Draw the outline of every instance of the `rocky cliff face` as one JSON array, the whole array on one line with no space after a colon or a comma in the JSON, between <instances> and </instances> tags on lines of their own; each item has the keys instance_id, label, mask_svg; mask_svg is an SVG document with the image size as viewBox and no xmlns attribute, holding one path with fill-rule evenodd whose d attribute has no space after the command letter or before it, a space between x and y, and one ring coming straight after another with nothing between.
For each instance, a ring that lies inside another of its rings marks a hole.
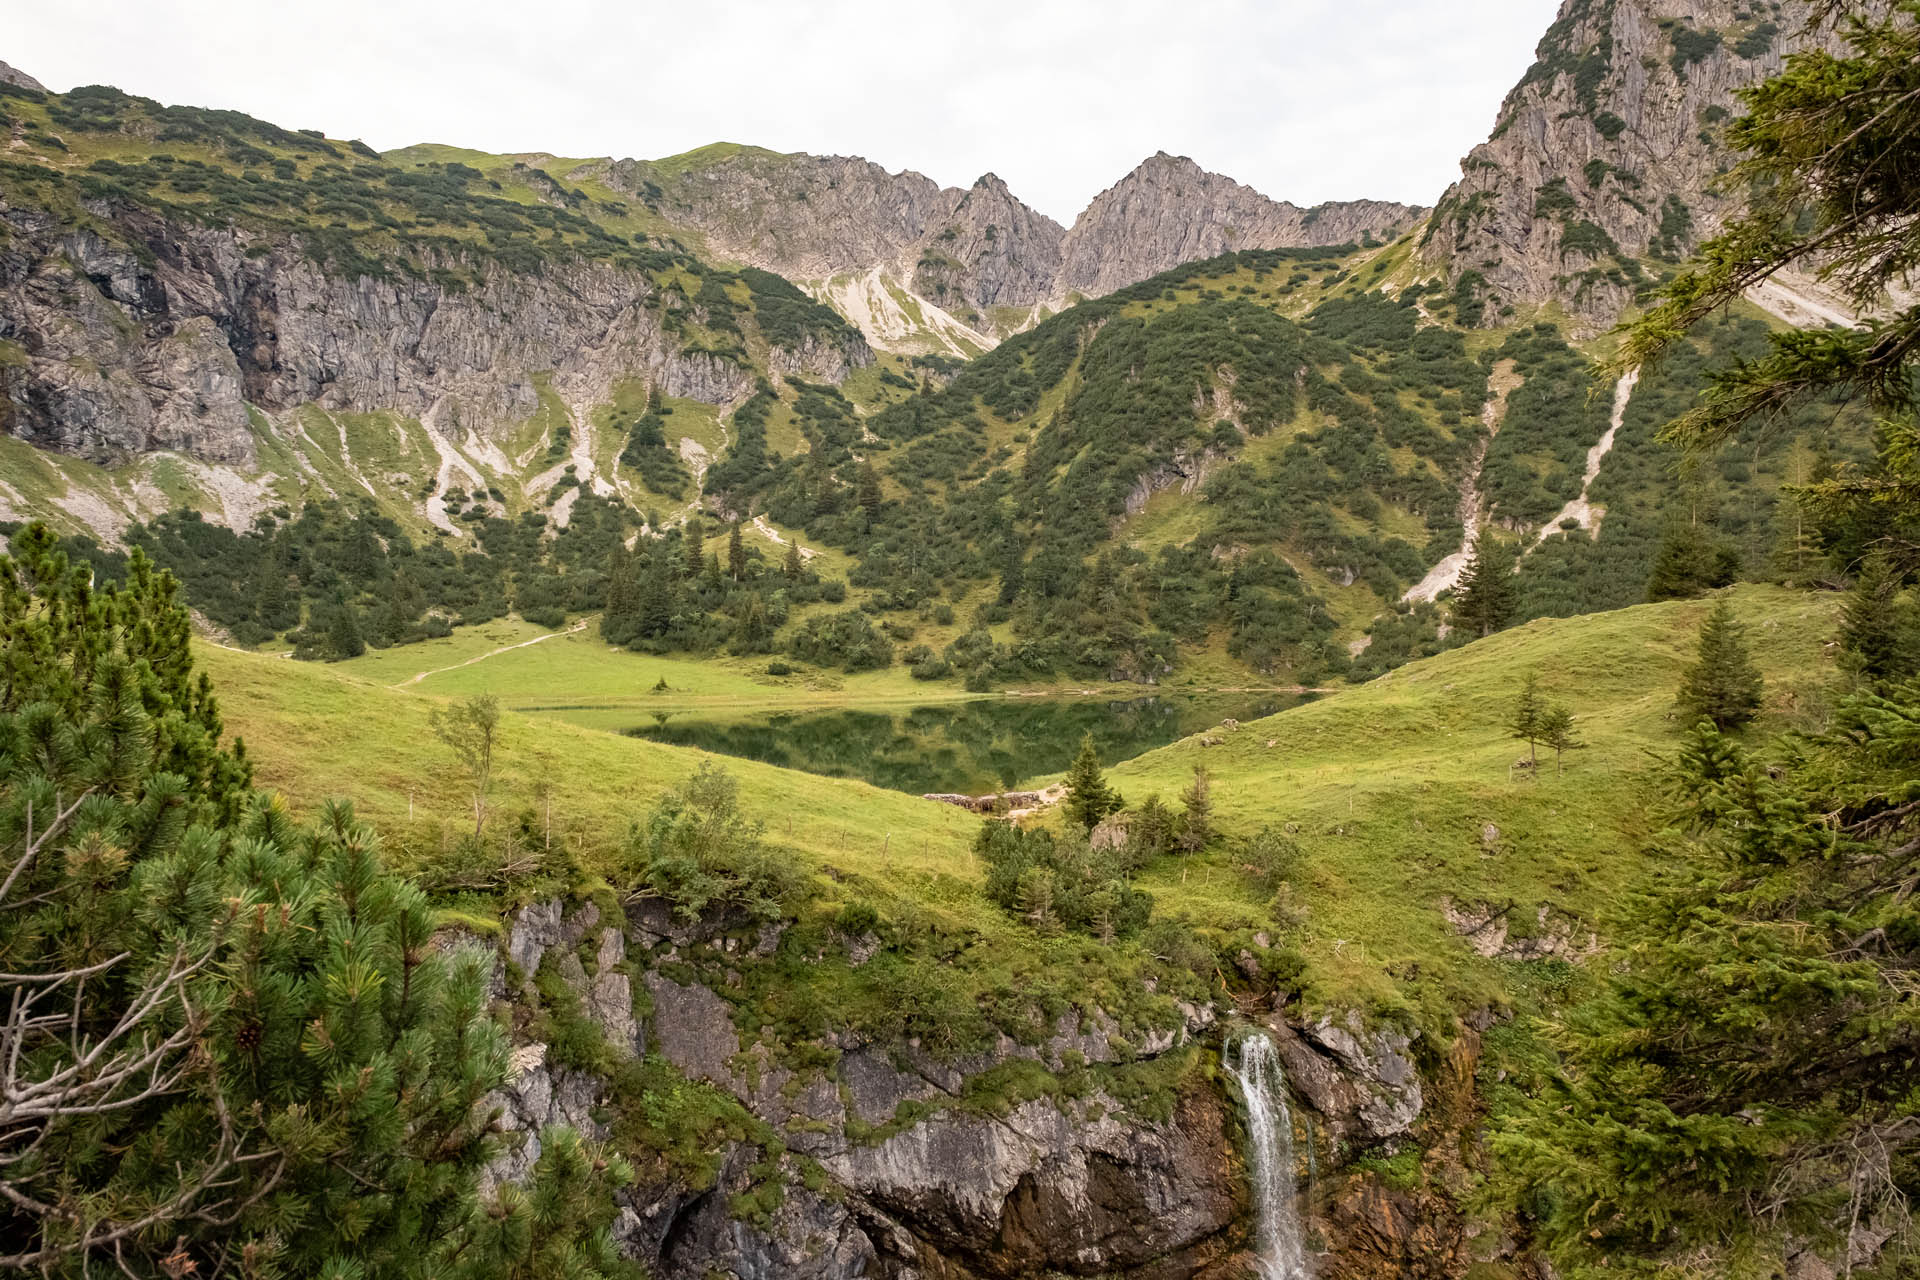
<instances>
[{"instance_id":1,"label":"rocky cliff face","mask_svg":"<svg viewBox=\"0 0 1920 1280\"><path fill-rule=\"evenodd\" d=\"M950 213L963 194L909 170L892 175L878 164L856 157L777 154L756 148L709 149L670 169L648 161L621 160L606 169L613 188L651 202L665 218L699 232L712 256L740 261L796 279L816 279L865 269L892 260Z\"/></svg>"},{"instance_id":2,"label":"rocky cliff face","mask_svg":"<svg viewBox=\"0 0 1920 1280\"><path fill-rule=\"evenodd\" d=\"M623 378L645 378L669 394L722 404L752 388L752 370L704 352L688 352L662 325L654 284L646 275L603 264L556 261L537 274L477 269L475 282L456 286L397 271L378 276L323 269L292 240L187 224L103 206L90 211L116 233L112 239L39 210L0 204L0 355L0 430L43 446L106 461L157 449L177 450L206 461L252 466L256 457L249 405L272 413L308 403L353 412L397 411L446 434L489 432L530 415L537 404L533 376L542 373L579 420ZM786 371L831 382L872 358L864 343L851 339L770 355Z\"/></svg>"},{"instance_id":3,"label":"rocky cliff face","mask_svg":"<svg viewBox=\"0 0 1920 1280\"><path fill-rule=\"evenodd\" d=\"M1738 109L1735 91L1777 72L1788 52L1831 37L1805 30L1812 6L1800 0L1757 6L1734 0L1563 0L1558 17L1538 47L1536 62L1503 102L1493 134L1462 161L1462 178L1437 202L1422 250L1454 283L1490 302L1484 320L1493 324L1506 309L1561 299L1589 331L1616 320L1648 275L1642 260L1681 261L1698 239L1716 230L1727 207L1727 196L1713 182L1733 162L1723 139L1724 124Z\"/></svg>"},{"instance_id":4,"label":"rocky cliff face","mask_svg":"<svg viewBox=\"0 0 1920 1280\"><path fill-rule=\"evenodd\" d=\"M679 1178L657 1167L623 1197L616 1233L624 1251L664 1278L705 1276L997 1280L1044 1274L1222 1278L1247 1272L1250 1231L1241 1113L1229 1087L1207 1069L1219 1031L1210 1008L1186 1007L1176 1025L1128 1035L1101 1011L1064 1013L1036 1044L1007 1039L961 1054L939 1054L915 1041L874 1042L844 1031L805 1045L782 1045L735 1023L735 1002L720 994L783 947L784 926L714 919L692 925L645 901L614 915L611 906L550 901L524 909L509 922L497 993L522 1009L539 1004L531 978L544 970L562 981L616 1062L665 1061L679 1077L738 1102L764 1136L726 1139L708 1180ZM1302 1137L1320 1150L1323 1174L1348 1150L1406 1139L1422 1117L1423 1097L1406 1036L1364 1028L1356 1019L1321 1019L1296 1029L1270 1019L1300 1099L1313 1109ZM1387 1191L1361 1175L1338 1175L1315 1210L1329 1274L1458 1274L1438 1253L1424 1269L1408 1263L1437 1241L1455 1258L1460 1225L1441 1201ZM515 1078L495 1099L511 1143L491 1175L516 1181L532 1167L543 1126L564 1123L605 1141L635 1104L616 1082L552 1059L548 1044L524 1038L513 1058ZM1033 1091L994 1100L995 1082L1024 1062L1040 1073L1063 1073L1086 1064L1123 1073L1084 1088ZM1124 1087L1129 1069L1174 1082L1159 1104ZM866 964L877 942L845 939L850 961Z\"/></svg>"},{"instance_id":5,"label":"rocky cliff face","mask_svg":"<svg viewBox=\"0 0 1920 1280\"><path fill-rule=\"evenodd\" d=\"M1330 245L1359 241L1368 234L1383 241L1414 224L1422 211L1409 206L1377 201L1337 202L1305 210L1284 201L1275 201L1229 178L1203 170L1190 159L1159 152L1093 200L1063 240L1060 291L1094 297L1122 288L1183 263L1237 250Z\"/></svg>"},{"instance_id":6,"label":"rocky cliff face","mask_svg":"<svg viewBox=\"0 0 1920 1280\"><path fill-rule=\"evenodd\" d=\"M889 173L866 160L729 149L658 163L628 160L592 168L618 190L649 202L663 215L700 233L710 253L813 282L879 345L905 348L908 330L938 329L949 320L978 345L1038 321L1041 307L1058 309L1074 294L1097 297L1181 264L1237 249L1334 245L1373 236L1384 240L1416 223L1422 210L1376 201L1337 202L1304 210L1202 169L1190 159L1157 154L1095 199L1069 230L1020 202L997 175L986 174L967 190L943 189L916 172ZM941 313L919 325L901 324L888 291ZM832 278L875 277L870 287L853 287Z\"/></svg>"},{"instance_id":7,"label":"rocky cliff face","mask_svg":"<svg viewBox=\"0 0 1920 1280\"><path fill-rule=\"evenodd\" d=\"M912 246L912 286L917 293L951 309L956 302L975 313L995 307L1031 307L1056 295L1064 228L1020 202L997 175L987 174L962 196L949 215Z\"/></svg>"},{"instance_id":8,"label":"rocky cliff face","mask_svg":"<svg viewBox=\"0 0 1920 1280\"><path fill-rule=\"evenodd\" d=\"M44 86L34 78L0 60L0 83L37 91L44 91Z\"/></svg>"}]
</instances>

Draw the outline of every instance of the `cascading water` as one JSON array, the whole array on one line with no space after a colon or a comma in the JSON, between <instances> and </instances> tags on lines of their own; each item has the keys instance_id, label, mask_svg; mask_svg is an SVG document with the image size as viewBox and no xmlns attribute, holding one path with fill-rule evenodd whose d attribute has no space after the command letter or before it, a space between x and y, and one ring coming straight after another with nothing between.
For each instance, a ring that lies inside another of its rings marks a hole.
<instances>
[{"instance_id":1,"label":"cascading water","mask_svg":"<svg viewBox=\"0 0 1920 1280\"><path fill-rule=\"evenodd\" d=\"M1292 1121L1286 1098L1285 1079L1273 1041L1264 1031L1250 1028L1227 1041L1222 1065L1239 1087L1247 1113L1251 1186L1256 1208L1256 1269L1260 1280L1309 1280L1311 1273L1306 1258L1296 1199Z\"/></svg>"}]
</instances>

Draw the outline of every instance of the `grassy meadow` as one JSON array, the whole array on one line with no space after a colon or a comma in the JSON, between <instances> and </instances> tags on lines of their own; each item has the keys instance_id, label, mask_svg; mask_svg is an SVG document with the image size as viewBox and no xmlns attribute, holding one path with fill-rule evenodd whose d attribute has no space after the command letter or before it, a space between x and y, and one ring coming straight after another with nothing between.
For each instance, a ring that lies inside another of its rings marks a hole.
<instances>
[{"instance_id":1,"label":"grassy meadow","mask_svg":"<svg viewBox=\"0 0 1920 1280\"><path fill-rule=\"evenodd\" d=\"M1541 909L1582 939L1636 875L1651 767L1675 740L1674 692L1710 602L1689 600L1529 624L1266 718L1192 737L1111 767L1109 777L1134 804L1156 793L1173 803L1198 764L1208 771L1221 841L1190 861L1168 856L1142 875L1160 915L1180 918L1219 941L1261 932L1298 950L1305 963L1301 992L1310 1007L1355 1007L1442 1031L1459 1009L1506 1002L1512 962L1481 959L1447 925L1444 901L1507 907L1513 935L1537 931ZM616 874L621 833L709 755L696 749L652 743L513 709L554 695L648 701L647 686L664 677L673 699L762 706L781 696L853 704L929 695L900 672L845 679L837 690L782 686L757 663L654 660L607 648L589 629L482 656L545 633L519 623L497 623L331 667L202 646L230 729L245 738L260 779L303 813L342 795L384 828L397 863L426 864L472 823L464 785L427 721L436 702L489 689L506 703L492 805L500 816L538 809L550 794L553 830L589 875ZM1033 945L1033 932L994 911L975 891L980 871L968 847L979 821L959 809L863 784L728 758L747 812L765 822L769 836L822 874L828 896L861 897L933 913L980 943ZM1818 713L1832 671L1822 648L1834 628L1838 598L1745 586L1732 594L1768 683L1768 718L1750 732L1759 736ZM1504 724L1522 672L1537 670L1543 694L1572 707L1583 746L1557 771L1549 755L1536 779L1511 768L1527 749L1507 736ZM1287 830L1302 849L1287 901L1279 912L1238 868L1234 842L1270 824Z\"/></svg>"}]
</instances>

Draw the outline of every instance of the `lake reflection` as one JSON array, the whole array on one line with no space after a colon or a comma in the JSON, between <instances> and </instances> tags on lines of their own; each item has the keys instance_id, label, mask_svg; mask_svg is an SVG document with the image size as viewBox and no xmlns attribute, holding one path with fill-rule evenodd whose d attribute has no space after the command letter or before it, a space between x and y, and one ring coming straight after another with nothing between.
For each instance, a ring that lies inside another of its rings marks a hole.
<instances>
[{"instance_id":1,"label":"lake reflection","mask_svg":"<svg viewBox=\"0 0 1920 1280\"><path fill-rule=\"evenodd\" d=\"M922 706L907 711L842 709L717 716L696 711L655 713L648 722L623 729L627 735L746 758L835 777L851 777L907 793L956 792L975 794L1015 787L1035 777L1063 771L1075 756L1083 734L1091 733L1104 762L1112 765L1228 719L1248 720L1282 710L1305 699L1287 694L1191 697L1158 695L1120 700L1073 697L1000 698Z\"/></svg>"}]
</instances>

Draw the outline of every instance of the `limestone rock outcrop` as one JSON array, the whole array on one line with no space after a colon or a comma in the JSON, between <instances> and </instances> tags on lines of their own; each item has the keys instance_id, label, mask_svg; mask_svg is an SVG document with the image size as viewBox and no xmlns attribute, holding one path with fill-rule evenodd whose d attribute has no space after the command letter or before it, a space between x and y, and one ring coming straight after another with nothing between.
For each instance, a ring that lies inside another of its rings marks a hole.
<instances>
[{"instance_id":1,"label":"limestone rock outcrop","mask_svg":"<svg viewBox=\"0 0 1920 1280\"><path fill-rule=\"evenodd\" d=\"M1736 91L1778 72L1790 51L1834 42L1831 34L1806 29L1813 6L1804 0L1754 7L1736 0L1563 0L1557 18L1538 46L1536 62L1505 98L1491 136L1462 160L1462 177L1438 200L1421 251L1445 270L1449 282L1486 304L1482 322L1494 324L1507 310L1561 300L1584 330L1596 331L1617 319L1647 275L1642 259L1682 261L1699 239L1716 231L1735 192L1720 190L1715 181L1735 160L1724 140L1725 123L1739 110Z\"/></svg>"},{"instance_id":2,"label":"limestone rock outcrop","mask_svg":"<svg viewBox=\"0 0 1920 1280\"><path fill-rule=\"evenodd\" d=\"M604 263L555 261L536 274L474 267L475 283L454 288L426 274L366 274L324 267L294 239L182 223L104 205L93 212L116 236L64 224L39 209L6 206L0 199L0 352L0 429L33 443L109 463L134 453L171 448L206 461L251 466L257 453L250 405L270 414L311 403L329 410L401 413L447 433L489 434L531 415L538 404L534 375L547 376L555 395L578 412L610 399L616 381L643 377L669 395L722 404L752 389L752 370L683 344L662 327L650 278ZM835 382L873 356L851 333L844 341L773 352L775 367L812 379Z\"/></svg>"},{"instance_id":3,"label":"limestone rock outcrop","mask_svg":"<svg viewBox=\"0 0 1920 1280\"><path fill-rule=\"evenodd\" d=\"M1063 265L1059 288L1063 294L1103 295L1184 263L1236 250L1338 245L1371 237L1384 241L1414 225L1422 211L1410 206L1371 200L1329 203L1305 209L1284 201L1275 201L1227 177L1205 171L1191 159L1158 152L1096 198L1079 217L1061 244Z\"/></svg>"},{"instance_id":4,"label":"limestone rock outcrop","mask_svg":"<svg viewBox=\"0 0 1920 1280\"><path fill-rule=\"evenodd\" d=\"M668 162L591 162L575 175L596 177L699 234L708 253L816 283L880 344L889 338L872 315L873 301L850 307L847 289L830 281L879 273L892 285L937 308L982 342L1029 325L1075 296L1099 296L1190 261L1234 250L1356 243L1369 236L1384 240L1417 224L1422 209L1369 199L1303 208L1272 199L1183 157L1157 153L1096 198L1069 229L1023 204L995 174L984 175L968 189L944 188L912 170L891 175L874 163L854 157L783 155L752 148L716 147Z\"/></svg>"},{"instance_id":5,"label":"limestone rock outcrop","mask_svg":"<svg viewBox=\"0 0 1920 1280\"><path fill-rule=\"evenodd\" d=\"M5 84L24 89L40 92L45 92L45 86L26 73L0 60L0 84Z\"/></svg>"}]
</instances>

